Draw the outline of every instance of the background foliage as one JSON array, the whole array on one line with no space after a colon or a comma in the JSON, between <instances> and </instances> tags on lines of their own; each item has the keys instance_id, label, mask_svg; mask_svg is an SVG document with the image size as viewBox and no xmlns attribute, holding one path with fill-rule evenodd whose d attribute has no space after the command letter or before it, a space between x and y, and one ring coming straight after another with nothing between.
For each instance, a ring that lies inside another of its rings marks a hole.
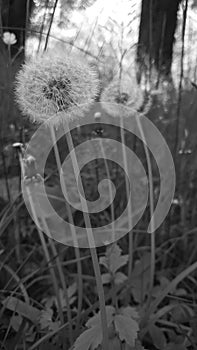
<instances>
[{"instance_id":1,"label":"background foliage","mask_svg":"<svg viewBox=\"0 0 197 350\"><path fill-rule=\"evenodd\" d=\"M197 4L195 0L170 1L148 0L137 1L61 0L0 0L0 139L1 143L0 180L0 348L5 349L56 349L102 349L102 333L95 281L89 250L84 249L77 253L73 248L63 246L51 240L44 240L30 217L23 202L20 185L20 169L17 154L11 145L15 142L27 143L36 127L20 114L14 96L15 76L24 60L45 49L70 51L83 56L97 69L101 82L101 93L119 72L127 73L133 80L133 84L139 84L152 103L147 114L165 137L173 155L177 173L177 188L169 215L156 233L155 250L156 254L154 286L150 292L150 238L146 231L149 220L149 207L133 232L135 241L131 252L128 248L128 236L124 237L116 245L97 249L105 295L109 342L109 349L141 350L146 349L152 350L197 349L196 331L197 327L197 251L196 236L197 214L197 184L196 135L197 53L196 48L197 26L196 14ZM94 200L97 196L97 185L106 172L105 163L101 160L84 168L82 173L87 198ZM46 168L48 194L57 197L53 204L58 212L62 212L60 186L52 154ZM126 203L126 191L123 173L109 162L110 175L118 190L114 207L117 217ZM96 127L76 129L72 136L76 145L86 139L94 138L99 131ZM126 133L126 143L133 148L144 164L145 160L142 144L131 135ZM92 217L95 226L110 221L110 209ZM114 127L103 129L103 137L110 136L120 141L120 132ZM10 46L3 41L3 34L8 31L15 34L17 42ZM155 202L159 191L159 178L153 162L154 198ZM76 225L84 225L83 216L76 210L73 215ZM131 254L133 259L132 271L128 273ZM100 112L95 104L92 108L92 113ZM36 150L39 162L40 151Z\"/></svg>"}]
</instances>

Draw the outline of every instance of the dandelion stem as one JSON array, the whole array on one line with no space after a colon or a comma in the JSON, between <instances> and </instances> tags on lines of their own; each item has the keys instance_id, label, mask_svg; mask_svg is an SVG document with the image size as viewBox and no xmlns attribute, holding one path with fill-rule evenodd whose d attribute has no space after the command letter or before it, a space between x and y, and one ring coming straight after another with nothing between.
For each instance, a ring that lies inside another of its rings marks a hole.
<instances>
[{"instance_id":1,"label":"dandelion stem","mask_svg":"<svg viewBox=\"0 0 197 350\"><path fill-rule=\"evenodd\" d=\"M115 236L115 225L114 227L115 215L114 206L113 195L112 186L110 182L109 185L109 192L110 200L111 206L110 204L111 216L112 227L113 237L113 241L114 241L116 237ZM109 180L111 179L110 172L108 164L106 157L105 150L103 146L103 143L101 138L99 138L99 141L102 154L106 171L107 177Z\"/></svg>"},{"instance_id":2,"label":"dandelion stem","mask_svg":"<svg viewBox=\"0 0 197 350\"><path fill-rule=\"evenodd\" d=\"M72 237L75 249L75 253L77 264L78 285L78 310L77 317L76 334L79 328L80 316L82 306L83 290L82 272L82 268L80 258L80 252L78 246L78 241L76 232L73 220L73 218L70 206L66 200L66 208L70 225ZM55 155L57 165L59 173L60 175L61 169L61 163L59 151L57 145L54 129L50 122L50 126L51 138L52 138ZM66 186L65 181L62 181L61 185L62 187L63 192L67 197L67 190Z\"/></svg>"},{"instance_id":3,"label":"dandelion stem","mask_svg":"<svg viewBox=\"0 0 197 350\"><path fill-rule=\"evenodd\" d=\"M38 230L39 236L43 249L45 255L46 261L48 265L50 270L51 276L53 282L55 294L56 294L59 312L60 319L62 324L64 323L64 319L62 309L61 303L59 295L59 290L57 281L53 265L52 265L46 242L44 236L43 232L39 229L40 226L36 212L33 200L31 194L27 184L26 189L30 206L33 218Z\"/></svg>"},{"instance_id":4,"label":"dandelion stem","mask_svg":"<svg viewBox=\"0 0 197 350\"><path fill-rule=\"evenodd\" d=\"M136 119L137 119L137 123L141 136L145 153L147 163L148 173L149 188L150 206L151 226L151 255L150 274L150 278L149 295L147 304L149 305L151 301L152 290L154 285L155 264L155 227L154 214L153 216L154 210L154 200L153 185L153 181L152 168L150 156L146 141L146 139L142 125L140 119L140 115L138 115Z\"/></svg>"},{"instance_id":5,"label":"dandelion stem","mask_svg":"<svg viewBox=\"0 0 197 350\"><path fill-rule=\"evenodd\" d=\"M109 184L109 190L110 200L111 206L110 204L111 214L112 230L113 238L113 242L114 246L116 244L115 239L116 241L115 226L114 224L115 218L114 203L113 198L113 194L111 182ZM103 146L103 143L101 138L99 138L99 141L102 154L105 166L107 177L108 179L112 178L110 176L110 172L108 164L106 157L105 150ZM111 285L112 287L113 293L112 298L112 302L115 308L117 307L117 302L116 295L115 284L113 280L112 281Z\"/></svg>"},{"instance_id":6,"label":"dandelion stem","mask_svg":"<svg viewBox=\"0 0 197 350\"><path fill-rule=\"evenodd\" d=\"M132 216L132 208L131 203L129 199L130 195L129 185L127 177L128 171L127 157L125 149L125 142L124 125L124 121L122 116L120 119L120 126L121 140L123 157L123 161L125 172L126 193L128 204L128 215L129 227L132 227L133 223ZM133 264L133 234L132 229L129 233L129 253L128 272L128 278L130 282L132 270Z\"/></svg>"},{"instance_id":7,"label":"dandelion stem","mask_svg":"<svg viewBox=\"0 0 197 350\"><path fill-rule=\"evenodd\" d=\"M36 224L41 243L42 245L46 260L50 269L50 271L57 299L58 306L59 310L60 319L62 324L64 323L64 318L62 310L62 307L59 295L59 290L57 281L53 265L52 265L50 257L46 243L43 233L40 229L39 221L36 212L34 203L29 189L27 185L26 188L32 214L34 221ZM72 330L72 325L71 312L69 304L69 300L67 291L65 283L62 278L60 262L54 245L52 239L49 238L49 243L51 247L53 255L57 258L56 259L58 270L60 277L60 278L64 292L66 291L65 296L66 301L68 306L67 307L68 318L69 326L69 337L70 343L71 345L73 341ZM44 230L47 234L48 237L51 237L51 235L46 221L44 217L41 217L41 222ZM20 167L21 165L22 178L24 178L25 171L24 167L24 163L21 154L19 155Z\"/></svg>"},{"instance_id":8,"label":"dandelion stem","mask_svg":"<svg viewBox=\"0 0 197 350\"><path fill-rule=\"evenodd\" d=\"M90 220L88 212L88 208L83 187L82 181L80 175L77 180L77 174L80 174L77 160L75 152L72 152L74 149L73 141L71 135L68 124L65 121L64 128L66 137L69 150L76 179L76 183L78 182L81 188L82 196L80 196L81 202L84 218L87 234L90 250L91 255L94 269L97 286L100 306L101 321L103 337L103 350L108 350L108 333L107 320L105 304L105 298L100 269L97 255L96 251L94 238L93 234Z\"/></svg>"}]
</instances>

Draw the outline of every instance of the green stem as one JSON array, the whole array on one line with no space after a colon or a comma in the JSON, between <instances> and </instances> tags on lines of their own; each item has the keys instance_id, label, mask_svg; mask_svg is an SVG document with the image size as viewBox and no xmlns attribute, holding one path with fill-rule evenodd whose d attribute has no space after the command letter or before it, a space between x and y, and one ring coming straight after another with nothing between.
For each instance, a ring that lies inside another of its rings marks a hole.
<instances>
[{"instance_id":1,"label":"green stem","mask_svg":"<svg viewBox=\"0 0 197 350\"><path fill-rule=\"evenodd\" d=\"M107 320L105 304L105 298L100 269L97 255L96 251L94 238L90 220L88 212L88 208L82 183L81 177L77 178L76 174L80 174L79 168L75 152L72 152L74 149L73 141L70 132L68 124L65 121L64 128L68 146L71 157L73 167L76 179L76 184L78 179L78 181L82 192L82 196L80 196L81 202L84 218L87 234L89 244L90 248L91 255L94 269L97 286L100 306L101 322L103 337L103 350L108 350L108 333Z\"/></svg>"},{"instance_id":2,"label":"green stem","mask_svg":"<svg viewBox=\"0 0 197 350\"><path fill-rule=\"evenodd\" d=\"M33 200L32 199L31 193L27 184L26 189L28 198L32 214L35 224L36 224L39 236L43 249L47 264L48 264L50 270L51 276L53 283L54 289L57 299L58 306L60 319L62 324L64 323L64 319L62 309L62 307L59 295L59 290L57 281L53 265L52 265L46 242L42 231L39 229L40 225L37 216Z\"/></svg>"},{"instance_id":3,"label":"green stem","mask_svg":"<svg viewBox=\"0 0 197 350\"><path fill-rule=\"evenodd\" d=\"M114 204L113 199L113 193L111 183L109 185L109 191L111 206L110 204L111 216L112 228L113 236L113 240L115 240L115 228L114 224L115 218ZM105 151L103 145L102 139L100 138L99 137L99 141L102 154L105 166L107 177L109 180L111 179L110 174L110 172L108 164L106 157Z\"/></svg>"},{"instance_id":4,"label":"green stem","mask_svg":"<svg viewBox=\"0 0 197 350\"><path fill-rule=\"evenodd\" d=\"M65 201L66 205L66 208L70 225L72 237L74 243L76 260L77 262L78 285L78 309L77 318L76 333L78 332L80 319L80 315L82 307L83 290L82 269L80 258L80 252L78 246L78 241L76 232L73 220L73 218L70 206L67 201ZM57 145L56 138L53 126L50 123L50 128L51 136L53 143L56 161L59 173L60 175L61 167L61 163L59 151ZM63 192L67 197L67 189L64 181L63 180L61 185L62 185Z\"/></svg>"},{"instance_id":5,"label":"green stem","mask_svg":"<svg viewBox=\"0 0 197 350\"><path fill-rule=\"evenodd\" d=\"M34 204L31 194L27 184L26 188L31 210L33 217L34 221L36 224L39 236L43 249L47 263L50 269L51 276L53 283L58 305L60 318L62 325L64 322L64 318L62 310L62 307L59 295L59 290L57 281L54 268L52 264L44 236L42 232L39 228L40 227ZM63 286L64 293L66 289L65 298L68 306L67 307L68 319L69 323L69 327L70 333L69 331L70 339L70 344L72 344L72 325L71 312L69 304L69 300L67 290L65 284L65 280L62 286ZM60 274L61 267L54 244L53 244L52 240L49 239L49 242L52 248L53 255L55 255L59 273ZM44 229L48 236L49 237L51 237L50 232L48 228L48 226L44 217L42 217L41 220ZM24 177L25 172L23 160L21 155L19 155L19 159L21 167L22 177L23 179ZM61 274L60 276L61 282L63 282Z\"/></svg>"},{"instance_id":6,"label":"green stem","mask_svg":"<svg viewBox=\"0 0 197 350\"><path fill-rule=\"evenodd\" d=\"M140 119L140 115L136 117L137 123L140 132L143 143L147 164L148 172L149 189L150 205L151 226L151 255L150 276L150 283L149 292L148 303L146 304L150 305L151 299L152 290L154 286L155 265L155 229L154 214L153 216L154 210L154 202L153 181L152 168L151 161L149 151L146 143L146 139Z\"/></svg>"},{"instance_id":7,"label":"green stem","mask_svg":"<svg viewBox=\"0 0 197 350\"><path fill-rule=\"evenodd\" d=\"M127 177L128 169L127 157L125 148L126 144L125 146L124 124L124 120L122 116L120 119L120 126L121 140L123 157L123 161L125 172L126 193L127 197L128 205L128 215L129 227L132 227L133 223L132 216L132 208L131 203L129 200L130 194L129 185ZM129 254L128 273L128 278L130 282L132 270L133 264L133 234L132 229L129 233Z\"/></svg>"},{"instance_id":8,"label":"green stem","mask_svg":"<svg viewBox=\"0 0 197 350\"><path fill-rule=\"evenodd\" d=\"M114 223L115 219L115 213L114 208L113 193L111 183L109 183L109 190L110 200L111 206L110 204L111 214L112 229L113 237L113 244L117 244L115 242L116 238L115 231L115 227ZM107 178L110 179L110 172L108 164L106 157L105 150L103 146L103 143L101 138L99 138L99 141L102 154L105 166L106 174L107 174ZM112 277L112 281L111 285L113 293L112 296L112 302L114 307L117 308L117 300L116 295L115 284L113 278L115 277Z\"/></svg>"}]
</instances>

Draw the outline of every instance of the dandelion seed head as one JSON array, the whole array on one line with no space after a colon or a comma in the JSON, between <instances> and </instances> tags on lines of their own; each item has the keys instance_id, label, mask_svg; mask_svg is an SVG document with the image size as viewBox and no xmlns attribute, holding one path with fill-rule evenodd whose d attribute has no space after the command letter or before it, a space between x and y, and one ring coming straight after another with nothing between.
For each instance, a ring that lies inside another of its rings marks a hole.
<instances>
[{"instance_id":1,"label":"dandelion seed head","mask_svg":"<svg viewBox=\"0 0 197 350\"><path fill-rule=\"evenodd\" d=\"M123 116L127 117L140 110L143 104L144 98L143 92L138 85L136 81L133 82L131 78L127 77L122 77L121 80L118 78L116 78L106 87L101 95L101 102L104 109L110 114L115 117Z\"/></svg>"},{"instance_id":2,"label":"dandelion seed head","mask_svg":"<svg viewBox=\"0 0 197 350\"><path fill-rule=\"evenodd\" d=\"M78 57L65 55L50 55L46 53L36 56L36 57L24 64L16 79L16 97L23 114L27 115L35 122L41 122L48 121L54 124L58 124L66 119L70 120L82 116L84 111L88 109L89 105L93 102L98 92L98 80L95 72L85 61Z\"/></svg>"},{"instance_id":3,"label":"dandelion seed head","mask_svg":"<svg viewBox=\"0 0 197 350\"><path fill-rule=\"evenodd\" d=\"M118 95L118 96L115 97L115 102L117 102L119 104L126 104L128 102L129 98L129 97L128 93L122 92L121 91Z\"/></svg>"}]
</instances>

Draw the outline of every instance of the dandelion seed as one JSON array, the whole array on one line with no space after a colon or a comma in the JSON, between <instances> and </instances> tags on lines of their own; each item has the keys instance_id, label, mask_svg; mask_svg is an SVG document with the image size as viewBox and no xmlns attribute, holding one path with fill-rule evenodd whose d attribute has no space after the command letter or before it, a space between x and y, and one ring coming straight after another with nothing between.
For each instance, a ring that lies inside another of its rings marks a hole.
<instances>
[{"instance_id":1,"label":"dandelion seed","mask_svg":"<svg viewBox=\"0 0 197 350\"><path fill-rule=\"evenodd\" d=\"M4 32L3 35L3 42L7 45L13 45L17 42L16 37L14 33L6 32Z\"/></svg>"},{"instance_id":2,"label":"dandelion seed","mask_svg":"<svg viewBox=\"0 0 197 350\"><path fill-rule=\"evenodd\" d=\"M53 55L53 57L47 53L44 53L24 64L16 79L16 93L17 101L24 114L29 116L34 122L40 122L49 121L54 125L58 124L68 117L68 121L82 116L84 112L94 100L98 92L98 81L96 74L86 62L74 56Z\"/></svg>"},{"instance_id":3,"label":"dandelion seed","mask_svg":"<svg viewBox=\"0 0 197 350\"><path fill-rule=\"evenodd\" d=\"M127 77L125 77L121 79L121 81L117 78L109 84L107 88L103 92L101 96L101 102L104 109L110 114L115 117L118 117L122 115L127 117L140 110L143 104L144 98L142 90L139 87L136 82L134 83Z\"/></svg>"}]
</instances>

